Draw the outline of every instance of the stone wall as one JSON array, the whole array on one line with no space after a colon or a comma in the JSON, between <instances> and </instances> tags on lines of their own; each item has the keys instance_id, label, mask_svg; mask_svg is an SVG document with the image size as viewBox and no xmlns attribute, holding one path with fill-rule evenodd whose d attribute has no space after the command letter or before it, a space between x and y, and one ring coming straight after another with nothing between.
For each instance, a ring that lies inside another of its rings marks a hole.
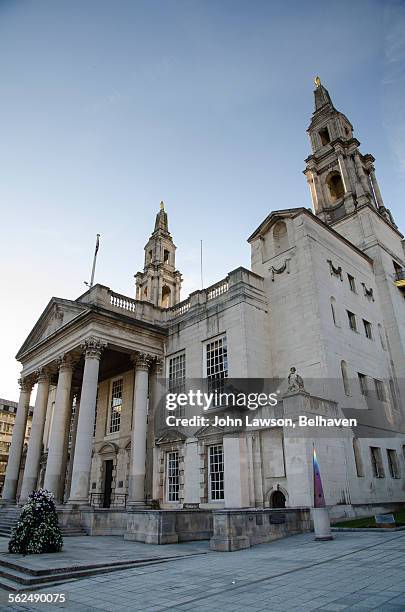
<instances>
[{"instance_id":1,"label":"stone wall","mask_svg":"<svg viewBox=\"0 0 405 612\"><path fill-rule=\"evenodd\" d=\"M295 508L278 510L270 509L220 510L212 512L213 520L213 536L210 541L211 550L227 552L238 550L298 533L306 532L311 530L309 508Z\"/></svg>"},{"instance_id":2,"label":"stone wall","mask_svg":"<svg viewBox=\"0 0 405 612\"><path fill-rule=\"evenodd\" d=\"M140 510L138 511L129 511L127 517L127 528L123 539L155 544L165 544L196 540L208 540L212 534L212 519L211 512L207 510Z\"/></svg>"}]
</instances>

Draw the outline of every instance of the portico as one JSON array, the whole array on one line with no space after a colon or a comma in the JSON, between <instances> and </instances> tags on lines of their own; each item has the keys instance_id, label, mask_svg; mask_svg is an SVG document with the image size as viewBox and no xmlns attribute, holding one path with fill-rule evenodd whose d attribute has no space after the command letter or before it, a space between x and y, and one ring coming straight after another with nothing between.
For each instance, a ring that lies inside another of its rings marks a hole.
<instances>
[{"instance_id":1,"label":"portico","mask_svg":"<svg viewBox=\"0 0 405 612\"><path fill-rule=\"evenodd\" d=\"M58 300L52 301L19 354L23 367L20 384L21 389L15 428L5 482L3 500L9 504L16 503L17 486L23 448L23 440L32 388L37 384L37 390L32 431L29 442L19 501L23 502L39 484L41 457L47 446L47 455L43 486L53 492L57 503L76 508L89 506L91 489L91 476L94 455L97 396L100 383L125 372L127 379L133 378L133 405L131 409L130 421L126 440L106 426L103 438L123 442L131 447L126 495L129 503L144 507L146 498L145 482L147 446L146 438L149 398L149 387L158 387L150 381L160 370L164 330L137 320L136 313L105 301L106 309L100 303L107 293L106 288L96 286L64 310ZM56 308L61 322L68 320L57 329L52 326ZM47 440L43 439L46 420L50 422ZM75 411L72 419L73 397L81 398L75 404ZM48 401L51 394L55 397L53 402Z\"/></svg>"}]
</instances>

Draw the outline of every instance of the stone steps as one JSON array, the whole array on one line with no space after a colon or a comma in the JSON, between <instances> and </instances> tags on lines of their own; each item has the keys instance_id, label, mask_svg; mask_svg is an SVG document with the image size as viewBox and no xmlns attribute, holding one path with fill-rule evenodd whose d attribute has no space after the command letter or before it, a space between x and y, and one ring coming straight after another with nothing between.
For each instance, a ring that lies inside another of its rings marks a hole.
<instances>
[{"instance_id":1,"label":"stone steps","mask_svg":"<svg viewBox=\"0 0 405 612\"><path fill-rule=\"evenodd\" d=\"M8 591L20 591L35 590L64 583L83 578L96 575L150 565L163 563L186 557L205 553L195 553L191 555L160 557L153 557L144 559L120 561L111 563L95 564L35 570L16 563L0 559L0 587Z\"/></svg>"},{"instance_id":2,"label":"stone steps","mask_svg":"<svg viewBox=\"0 0 405 612\"><path fill-rule=\"evenodd\" d=\"M20 509L14 508L4 508L0 510L0 537L10 537L12 529L16 524L20 515ZM79 526L61 526L60 529L61 529L62 537L70 537L83 536L88 534L84 529Z\"/></svg>"}]
</instances>

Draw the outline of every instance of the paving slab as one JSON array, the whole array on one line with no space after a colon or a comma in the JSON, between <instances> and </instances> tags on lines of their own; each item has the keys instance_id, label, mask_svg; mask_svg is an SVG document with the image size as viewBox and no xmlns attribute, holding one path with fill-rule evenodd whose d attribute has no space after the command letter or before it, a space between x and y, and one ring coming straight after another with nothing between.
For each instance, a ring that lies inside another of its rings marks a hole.
<instances>
[{"instance_id":1,"label":"paving slab","mask_svg":"<svg viewBox=\"0 0 405 612\"><path fill-rule=\"evenodd\" d=\"M185 558L183 551L197 550L202 552L207 543L194 543L156 547L180 552L175 560L156 566L147 566L115 572L104 576L102 583L97 576L59 586L54 592L66 593L67 603L58 605L17 605L0 607L0 610L65 610L74 611L121 610L161 612L172 610L215 611L258 612L262 610L286 611L323 610L330 612L344 610L405 610L405 534L401 532L391 533L341 533L331 542L315 542L312 534L302 534L233 553L214 552ZM100 555L101 538L85 538L87 547L81 549L77 544L76 556L88 555L87 546L93 542ZM129 545L118 538L110 539L110 544L118 547L116 554L123 554L120 544ZM148 550L150 546L141 544L139 551ZM0 594L4 603L6 593ZM51 590L42 588L42 594Z\"/></svg>"},{"instance_id":2,"label":"paving slab","mask_svg":"<svg viewBox=\"0 0 405 612\"><path fill-rule=\"evenodd\" d=\"M0 560L18 564L29 570L39 571L101 564L137 561L146 561L150 559L173 557L179 557L194 554L210 553L209 545L207 541L161 546L123 540L122 536L99 536L95 537L83 536L65 538L63 550L59 553L48 553L40 555L21 555L8 553L8 538L0 537Z\"/></svg>"}]
</instances>

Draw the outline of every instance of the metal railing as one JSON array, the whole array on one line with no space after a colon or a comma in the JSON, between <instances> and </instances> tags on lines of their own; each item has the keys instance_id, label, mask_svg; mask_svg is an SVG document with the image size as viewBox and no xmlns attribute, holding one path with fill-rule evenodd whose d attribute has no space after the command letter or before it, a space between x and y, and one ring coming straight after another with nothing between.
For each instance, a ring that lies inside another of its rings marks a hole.
<instances>
[{"instance_id":1,"label":"metal railing","mask_svg":"<svg viewBox=\"0 0 405 612\"><path fill-rule=\"evenodd\" d=\"M109 496L104 493L90 493L90 505L96 508L126 508L128 494L112 493Z\"/></svg>"}]
</instances>

